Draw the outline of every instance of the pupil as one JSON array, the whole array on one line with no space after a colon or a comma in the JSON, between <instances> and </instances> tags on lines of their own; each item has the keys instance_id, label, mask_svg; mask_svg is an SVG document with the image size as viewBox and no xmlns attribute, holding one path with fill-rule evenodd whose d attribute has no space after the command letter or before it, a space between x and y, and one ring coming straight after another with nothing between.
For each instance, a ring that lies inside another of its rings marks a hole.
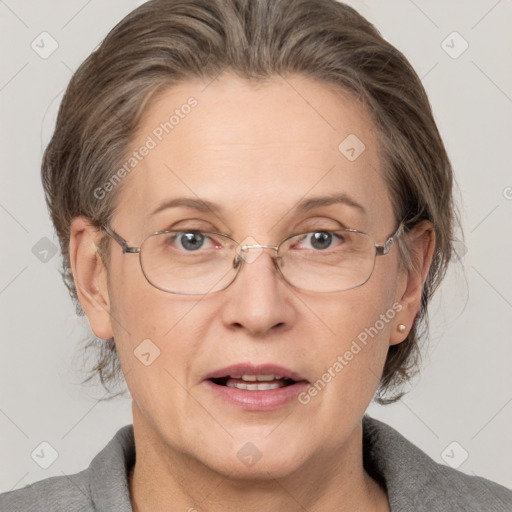
<instances>
[{"instance_id":1,"label":"pupil","mask_svg":"<svg viewBox=\"0 0 512 512\"><path fill-rule=\"evenodd\" d=\"M197 233L184 233L181 237L182 246L186 249L192 250L196 250L201 247L204 240L204 235Z\"/></svg>"},{"instance_id":2,"label":"pupil","mask_svg":"<svg viewBox=\"0 0 512 512\"><path fill-rule=\"evenodd\" d=\"M317 232L313 234L313 236L311 244L314 248L319 249L325 249L329 247L331 243L332 239L332 235L331 233L321 232Z\"/></svg>"}]
</instances>

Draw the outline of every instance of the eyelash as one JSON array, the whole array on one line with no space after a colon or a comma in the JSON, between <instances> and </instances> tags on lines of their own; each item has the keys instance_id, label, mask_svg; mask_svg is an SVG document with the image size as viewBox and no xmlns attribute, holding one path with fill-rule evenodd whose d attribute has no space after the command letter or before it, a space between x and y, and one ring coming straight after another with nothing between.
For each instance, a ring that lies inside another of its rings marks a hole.
<instances>
[{"instance_id":1,"label":"eyelash","mask_svg":"<svg viewBox=\"0 0 512 512\"><path fill-rule=\"evenodd\" d=\"M338 225L328 227L306 224L304 228L294 229L288 233L291 234L308 233L317 232L330 232L347 229L346 225L340 221L332 219L328 221ZM204 233L209 232L213 232L225 234L233 238L235 238L232 233L222 230L217 229L212 225L209 227L205 228L197 226L195 227L188 225L175 227L180 224L179 222L173 224L162 231L196 232Z\"/></svg>"}]
</instances>

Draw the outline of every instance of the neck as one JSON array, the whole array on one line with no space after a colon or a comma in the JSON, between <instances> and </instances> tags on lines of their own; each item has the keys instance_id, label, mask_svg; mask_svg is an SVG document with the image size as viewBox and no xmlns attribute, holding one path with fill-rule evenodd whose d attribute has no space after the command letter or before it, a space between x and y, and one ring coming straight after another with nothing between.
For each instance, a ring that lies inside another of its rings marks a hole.
<instances>
[{"instance_id":1,"label":"neck","mask_svg":"<svg viewBox=\"0 0 512 512\"><path fill-rule=\"evenodd\" d=\"M134 415L134 427L136 450L136 463L129 476L130 495L134 512L181 510L192 512L257 512L263 508L268 512L290 511L331 512L359 511L390 512L386 492L364 470L362 462L362 426L358 427L342 449L337 453L324 454L286 477L262 479L236 479L233 473L225 475L212 470L190 456L164 445L139 415Z\"/></svg>"}]
</instances>

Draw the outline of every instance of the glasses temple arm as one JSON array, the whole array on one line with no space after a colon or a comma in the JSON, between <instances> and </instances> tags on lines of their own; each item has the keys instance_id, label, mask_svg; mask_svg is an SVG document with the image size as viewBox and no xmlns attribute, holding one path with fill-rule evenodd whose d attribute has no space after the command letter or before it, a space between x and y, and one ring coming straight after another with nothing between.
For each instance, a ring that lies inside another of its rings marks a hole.
<instances>
[{"instance_id":1,"label":"glasses temple arm","mask_svg":"<svg viewBox=\"0 0 512 512\"><path fill-rule=\"evenodd\" d=\"M377 255L386 255L389 251L392 245L404 232L405 227L404 226L404 221L402 221L393 235L390 236L383 245L375 245Z\"/></svg>"},{"instance_id":2,"label":"glasses temple arm","mask_svg":"<svg viewBox=\"0 0 512 512\"><path fill-rule=\"evenodd\" d=\"M140 248L128 246L128 243L120 236L117 233L107 226L103 226L103 228L107 234L113 238L122 248L122 252L125 253L136 253L140 252Z\"/></svg>"}]
</instances>

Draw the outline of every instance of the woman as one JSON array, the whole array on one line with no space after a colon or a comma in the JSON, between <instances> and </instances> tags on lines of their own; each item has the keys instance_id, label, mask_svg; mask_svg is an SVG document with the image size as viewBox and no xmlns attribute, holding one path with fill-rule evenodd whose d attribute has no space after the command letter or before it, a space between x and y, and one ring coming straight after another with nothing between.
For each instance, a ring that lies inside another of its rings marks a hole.
<instances>
[{"instance_id":1,"label":"woman","mask_svg":"<svg viewBox=\"0 0 512 512\"><path fill-rule=\"evenodd\" d=\"M419 333L431 298L450 261L452 234L457 221L452 198L452 170L419 79L402 54L384 40L368 22L349 7L331 0L153 0L138 8L118 24L72 78L63 101L53 137L45 153L42 172L48 205L61 243L66 284L104 346L97 367L101 380L115 379L118 366L133 397L133 426L123 427L85 471L73 476L48 479L0 496L0 510L202 511L257 510L277 511L510 510L512 492L492 482L438 465L389 426L364 415L376 392L382 402L395 400L416 359Z\"/></svg>"}]
</instances>

